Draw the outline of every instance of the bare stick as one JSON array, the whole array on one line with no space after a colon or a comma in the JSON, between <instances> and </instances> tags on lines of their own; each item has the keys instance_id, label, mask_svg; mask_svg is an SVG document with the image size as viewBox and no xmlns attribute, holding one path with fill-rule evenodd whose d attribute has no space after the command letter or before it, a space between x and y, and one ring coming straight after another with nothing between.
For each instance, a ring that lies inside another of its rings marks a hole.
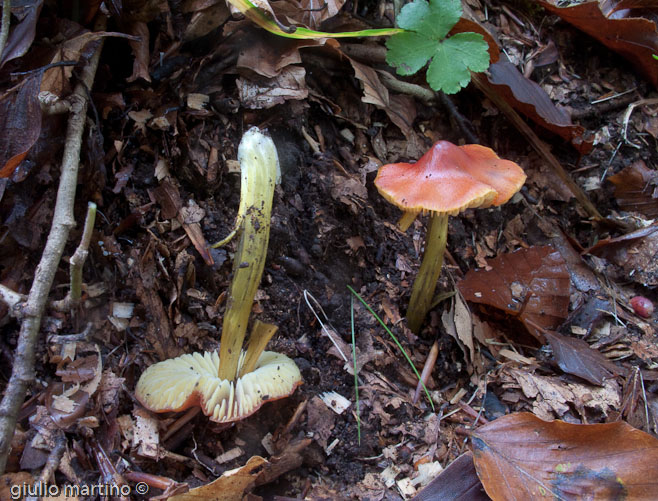
<instances>
[{"instance_id":1,"label":"bare stick","mask_svg":"<svg viewBox=\"0 0 658 501\"><path fill-rule=\"evenodd\" d=\"M69 261L70 265L70 290L66 297L62 300L53 302L52 306L59 311L66 311L77 306L81 298L82 272L83 267L89 253L88 249L90 244L94 226L97 207L95 203L89 201L83 234L79 245L75 252Z\"/></svg>"},{"instance_id":2,"label":"bare stick","mask_svg":"<svg viewBox=\"0 0 658 501\"><path fill-rule=\"evenodd\" d=\"M2 55L6 46L6 43L8 38L10 25L11 7L11 0L3 0L2 13L2 17L0 23L0 61L2 61Z\"/></svg>"},{"instance_id":3,"label":"bare stick","mask_svg":"<svg viewBox=\"0 0 658 501\"><path fill-rule=\"evenodd\" d=\"M62 457L66 449L66 438L63 432L55 438L55 444L53 448L50 452L47 461L42 470L39 478L40 482L44 484L51 483L51 479L53 479L55 472L59 466Z\"/></svg>"},{"instance_id":4,"label":"bare stick","mask_svg":"<svg viewBox=\"0 0 658 501\"><path fill-rule=\"evenodd\" d=\"M439 342L435 341L432 346L429 353L427 358L419 381L414 394L413 401L414 405L418 401L424 383L426 385L428 381L437 359L438 355L438 343Z\"/></svg>"},{"instance_id":5,"label":"bare stick","mask_svg":"<svg viewBox=\"0 0 658 501\"><path fill-rule=\"evenodd\" d=\"M0 300L4 302L9 308L9 311L12 316L16 315L15 309L18 304L26 300L26 296L23 295L14 291L2 284L0 284Z\"/></svg>"},{"instance_id":6,"label":"bare stick","mask_svg":"<svg viewBox=\"0 0 658 501\"><path fill-rule=\"evenodd\" d=\"M70 230L75 224L73 212L81 146L88 102L88 90L92 87L102 46L102 40L88 64L83 68L81 81L76 87L71 98L72 110L69 118L62 163L60 179L51 229L39 264L35 272L34 280L24 308L24 318L20 332L11 376L0 405L0 475L4 472L19 409L24 400L28 387L34 381L35 348L42 318L56 271L62 255Z\"/></svg>"}]
</instances>

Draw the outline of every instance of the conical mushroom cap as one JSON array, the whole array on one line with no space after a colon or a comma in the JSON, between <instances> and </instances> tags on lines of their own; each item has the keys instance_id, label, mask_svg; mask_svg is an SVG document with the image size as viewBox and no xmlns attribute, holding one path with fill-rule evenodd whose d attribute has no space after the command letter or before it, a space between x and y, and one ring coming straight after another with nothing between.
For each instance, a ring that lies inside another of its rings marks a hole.
<instances>
[{"instance_id":1,"label":"conical mushroom cap","mask_svg":"<svg viewBox=\"0 0 658 501\"><path fill-rule=\"evenodd\" d=\"M204 413L213 421L225 423L240 420L255 412L265 402L289 396L302 381L300 371L292 360L284 355L268 351L264 351L259 358L255 369L234 381L230 381L218 378L220 359L216 352L211 352L188 354L151 365L140 377L135 392L136 398L148 409L155 412L181 411L198 404ZM246 352L242 351L239 363L241 368Z\"/></svg>"},{"instance_id":2,"label":"conical mushroom cap","mask_svg":"<svg viewBox=\"0 0 658 501\"><path fill-rule=\"evenodd\" d=\"M406 163L387 164L381 167L375 180L375 184L383 197L403 210L410 212L431 212L455 215L468 208L501 205L510 199L521 187L527 177L516 163L500 158L489 148L478 145L457 146L447 141L439 141L414 164Z\"/></svg>"}]
</instances>

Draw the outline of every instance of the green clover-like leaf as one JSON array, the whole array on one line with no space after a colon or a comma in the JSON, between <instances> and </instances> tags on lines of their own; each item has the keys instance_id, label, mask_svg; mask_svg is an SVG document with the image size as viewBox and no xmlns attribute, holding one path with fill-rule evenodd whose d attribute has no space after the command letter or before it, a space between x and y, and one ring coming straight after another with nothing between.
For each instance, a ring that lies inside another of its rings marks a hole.
<instances>
[{"instance_id":1,"label":"green clover-like leaf","mask_svg":"<svg viewBox=\"0 0 658 501\"><path fill-rule=\"evenodd\" d=\"M454 94L470 82L470 71L479 72L485 71L489 65L488 45L481 34L469 32L456 34L437 45L431 62L427 71L427 80L433 90L441 90L448 94Z\"/></svg>"},{"instance_id":2,"label":"green clover-like leaf","mask_svg":"<svg viewBox=\"0 0 658 501\"><path fill-rule=\"evenodd\" d=\"M388 49L386 57L387 63L397 68L397 73L401 75L411 75L416 73L427 64L434 54L437 46L437 42L422 35L414 32L409 31L391 37L387 40L386 45Z\"/></svg>"},{"instance_id":3,"label":"green clover-like leaf","mask_svg":"<svg viewBox=\"0 0 658 501\"><path fill-rule=\"evenodd\" d=\"M422 34L428 38L432 38L438 41L444 38L461 17L462 11L460 0L430 0L429 3L425 0L414 0L413 2L406 5L402 8L396 22L400 28Z\"/></svg>"},{"instance_id":4,"label":"green clover-like leaf","mask_svg":"<svg viewBox=\"0 0 658 501\"><path fill-rule=\"evenodd\" d=\"M398 26L407 31L392 36L386 43L388 50L386 59L388 63L396 68L398 74L407 76L415 73L430 62L426 78L433 90L456 93L470 81L470 71L478 72L486 70L489 64L488 46L482 35L470 32L458 33L447 39L444 38L459 20L462 12L460 0L415 0L403 7L397 20Z\"/></svg>"}]
</instances>

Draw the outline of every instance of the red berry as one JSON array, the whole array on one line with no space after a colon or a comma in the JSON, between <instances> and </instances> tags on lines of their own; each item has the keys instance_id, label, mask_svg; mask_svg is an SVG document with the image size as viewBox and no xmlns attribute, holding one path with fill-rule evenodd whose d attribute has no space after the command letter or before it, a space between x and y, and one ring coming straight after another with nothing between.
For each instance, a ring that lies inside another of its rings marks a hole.
<instances>
[{"instance_id":1,"label":"red berry","mask_svg":"<svg viewBox=\"0 0 658 501\"><path fill-rule=\"evenodd\" d=\"M652 301L645 297L641 296L634 296L630 301L631 306L636 314L644 318L649 318L653 314L654 308Z\"/></svg>"}]
</instances>

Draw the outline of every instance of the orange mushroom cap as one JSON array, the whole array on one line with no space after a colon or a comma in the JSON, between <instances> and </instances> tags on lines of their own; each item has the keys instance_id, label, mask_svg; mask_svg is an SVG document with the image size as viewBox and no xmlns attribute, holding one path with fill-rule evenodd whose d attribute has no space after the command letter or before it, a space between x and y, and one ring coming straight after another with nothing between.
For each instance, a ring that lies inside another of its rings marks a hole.
<instances>
[{"instance_id":1,"label":"orange mushroom cap","mask_svg":"<svg viewBox=\"0 0 658 501\"><path fill-rule=\"evenodd\" d=\"M504 204L519 190L525 181L526 175L516 163L499 158L492 149L478 145L457 146L447 141L439 141L414 164L406 163L387 164L380 168L375 183L381 195L389 201L407 212L430 212L456 215L467 208L496 206Z\"/></svg>"}]
</instances>

